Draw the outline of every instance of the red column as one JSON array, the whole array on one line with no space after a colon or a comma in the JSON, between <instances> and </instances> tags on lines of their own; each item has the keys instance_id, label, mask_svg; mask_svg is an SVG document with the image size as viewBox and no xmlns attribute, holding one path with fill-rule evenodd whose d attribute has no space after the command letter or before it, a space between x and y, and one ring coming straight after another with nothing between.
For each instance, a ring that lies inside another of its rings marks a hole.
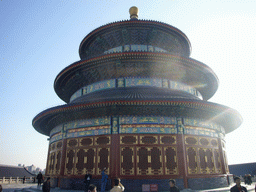
<instances>
[{"instance_id":1,"label":"red column","mask_svg":"<svg viewBox=\"0 0 256 192\"><path fill-rule=\"evenodd\" d=\"M188 188L187 173L188 173L187 170L186 152L186 151L184 139L184 135L182 134L177 134L177 151L178 161L179 175L183 176L184 186L186 188Z\"/></svg>"},{"instance_id":2,"label":"red column","mask_svg":"<svg viewBox=\"0 0 256 192\"><path fill-rule=\"evenodd\" d=\"M226 174L226 168L225 164L224 155L222 147L222 143L220 138L218 138L219 150L220 155L220 159L222 167L222 173L225 174Z\"/></svg>"},{"instance_id":3,"label":"red column","mask_svg":"<svg viewBox=\"0 0 256 192\"><path fill-rule=\"evenodd\" d=\"M119 134L112 134L111 139L112 137L111 145L110 164L110 176L112 180L112 184L113 186L113 182L114 180L112 179L119 177L120 169L120 160L119 149L120 151L119 142L120 144L119 139Z\"/></svg>"},{"instance_id":4,"label":"red column","mask_svg":"<svg viewBox=\"0 0 256 192\"><path fill-rule=\"evenodd\" d=\"M64 175L65 165L66 153L67 143L67 139L63 139L62 142L62 146L61 161L60 174L58 178L58 187L60 187L60 180Z\"/></svg>"},{"instance_id":5,"label":"red column","mask_svg":"<svg viewBox=\"0 0 256 192\"><path fill-rule=\"evenodd\" d=\"M50 147L51 145L49 141L48 153L46 165L46 168L45 175L49 174L48 173L48 167L49 159L50 151Z\"/></svg>"}]
</instances>

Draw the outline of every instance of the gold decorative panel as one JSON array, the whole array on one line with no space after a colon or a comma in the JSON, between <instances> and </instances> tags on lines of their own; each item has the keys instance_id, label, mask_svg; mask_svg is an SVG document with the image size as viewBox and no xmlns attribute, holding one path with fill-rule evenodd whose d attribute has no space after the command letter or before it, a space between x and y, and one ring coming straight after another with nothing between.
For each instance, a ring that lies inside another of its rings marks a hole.
<instances>
[{"instance_id":1,"label":"gold decorative panel","mask_svg":"<svg viewBox=\"0 0 256 192\"><path fill-rule=\"evenodd\" d=\"M167 136L160 136L160 144L169 144L167 145L177 144L177 143L176 140L177 142L176 136L171 136L167 135L169 136L165 135Z\"/></svg>"},{"instance_id":2,"label":"gold decorative panel","mask_svg":"<svg viewBox=\"0 0 256 192\"><path fill-rule=\"evenodd\" d=\"M51 174L54 175L54 168L56 157L56 152L52 152L54 153L51 153L51 158L50 156L51 161L50 162L50 166Z\"/></svg>"},{"instance_id":3,"label":"gold decorative panel","mask_svg":"<svg viewBox=\"0 0 256 192\"><path fill-rule=\"evenodd\" d=\"M54 168L55 162L56 152L51 152L49 155L48 159L47 168L48 175L53 175L54 173Z\"/></svg>"},{"instance_id":4,"label":"gold decorative panel","mask_svg":"<svg viewBox=\"0 0 256 192\"><path fill-rule=\"evenodd\" d=\"M135 136L131 135L133 136L127 135L125 136L120 136L120 144L126 144L124 145L131 144L138 144L138 136Z\"/></svg>"},{"instance_id":5,"label":"gold decorative panel","mask_svg":"<svg viewBox=\"0 0 256 192\"><path fill-rule=\"evenodd\" d=\"M158 136L147 135L145 136L140 136L140 144L158 144Z\"/></svg>"},{"instance_id":6,"label":"gold decorative panel","mask_svg":"<svg viewBox=\"0 0 256 192\"><path fill-rule=\"evenodd\" d=\"M99 175L101 175L101 173L104 167L106 167L107 168L105 172L107 174L109 174L109 170L110 158L110 149L109 147L106 147L102 148L98 148L97 155L97 170L96 174Z\"/></svg>"},{"instance_id":7,"label":"gold decorative panel","mask_svg":"<svg viewBox=\"0 0 256 192\"><path fill-rule=\"evenodd\" d=\"M215 169L216 174L217 173L221 173L222 166L221 168L220 154L218 149L214 149L214 155Z\"/></svg>"},{"instance_id":8,"label":"gold decorative panel","mask_svg":"<svg viewBox=\"0 0 256 192\"><path fill-rule=\"evenodd\" d=\"M199 163L200 173L206 174L210 174L215 172L214 167L213 156L212 149L206 148L199 148Z\"/></svg>"},{"instance_id":9,"label":"gold decorative panel","mask_svg":"<svg viewBox=\"0 0 256 192\"><path fill-rule=\"evenodd\" d=\"M85 175L87 170L89 172L92 174L95 174L95 160L96 156L95 149L93 148L84 148L82 149L77 149L75 165L74 174L77 175Z\"/></svg>"},{"instance_id":10,"label":"gold decorative panel","mask_svg":"<svg viewBox=\"0 0 256 192\"><path fill-rule=\"evenodd\" d=\"M188 173L191 174L197 174L198 172L197 158L196 149L195 147L186 147L187 161L188 169Z\"/></svg>"},{"instance_id":11,"label":"gold decorative panel","mask_svg":"<svg viewBox=\"0 0 256 192\"><path fill-rule=\"evenodd\" d=\"M76 158L75 165L74 174L77 175L85 175L86 172L85 167L85 162L86 154L85 149L77 149L76 152Z\"/></svg>"},{"instance_id":12,"label":"gold decorative panel","mask_svg":"<svg viewBox=\"0 0 256 192\"><path fill-rule=\"evenodd\" d=\"M54 149L55 151L56 143L52 143L50 148L53 152Z\"/></svg>"},{"instance_id":13,"label":"gold decorative panel","mask_svg":"<svg viewBox=\"0 0 256 192\"><path fill-rule=\"evenodd\" d=\"M164 147L165 168L165 174L168 175L176 175L180 172L178 170L177 155L177 148L175 147Z\"/></svg>"},{"instance_id":14,"label":"gold decorative panel","mask_svg":"<svg viewBox=\"0 0 256 192\"><path fill-rule=\"evenodd\" d=\"M160 147L137 147L137 175L162 175L163 173L163 169L162 152L162 148Z\"/></svg>"},{"instance_id":15,"label":"gold decorative panel","mask_svg":"<svg viewBox=\"0 0 256 192\"><path fill-rule=\"evenodd\" d=\"M120 150L121 151L120 156L120 161L121 175L134 175L134 166L135 168L134 162L135 154L134 147L121 147Z\"/></svg>"},{"instance_id":16,"label":"gold decorative panel","mask_svg":"<svg viewBox=\"0 0 256 192\"><path fill-rule=\"evenodd\" d=\"M60 173L61 162L61 158L62 152L61 151L57 151L56 154L56 158L54 168L54 173L55 175L59 175Z\"/></svg>"},{"instance_id":17,"label":"gold decorative panel","mask_svg":"<svg viewBox=\"0 0 256 192\"><path fill-rule=\"evenodd\" d=\"M199 144L203 146L210 146L210 139L205 137L199 137Z\"/></svg>"},{"instance_id":18,"label":"gold decorative panel","mask_svg":"<svg viewBox=\"0 0 256 192\"><path fill-rule=\"evenodd\" d=\"M111 143L111 137L109 136L98 136L100 137L95 137L95 144L93 144L97 146L98 145L110 145Z\"/></svg>"},{"instance_id":19,"label":"gold decorative panel","mask_svg":"<svg viewBox=\"0 0 256 192\"><path fill-rule=\"evenodd\" d=\"M75 150L73 149L69 149L68 151L67 149L66 156L65 169L64 174L67 175L72 175L74 170L75 156Z\"/></svg>"},{"instance_id":20,"label":"gold decorative panel","mask_svg":"<svg viewBox=\"0 0 256 192\"><path fill-rule=\"evenodd\" d=\"M211 141L210 142L213 147L218 147L218 143L217 139L211 139Z\"/></svg>"},{"instance_id":21,"label":"gold decorative panel","mask_svg":"<svg viewBox=\"0 0 256 192\"><path fill-rule=\"evenodd\" d=\"M79 138L79 146L85 147L88 146L92 146L93 144L93 138L91 137L86 137L84 138Z\"/></svg>"},{"instance_id":22,"label":"gold decorative panel","mask_svg":"<svg viewBox=\"0 0 256 192\"><path fill-rule=\"evenodd\" d=\"M71 138L73 139L68 139L67 142L67 147L73 147L71 148L76 147L78 146L78 139L76 138Z\"/></svg>"},{"instance_id":23,"label":"gold decorative panel","mask_svg":"<svg viewBox=\"0 0 256 192\"><path fill-rule=\"evenodd\" d=\"M57 141L56 147L57 149L61 149L62 147L62 141L58 142Z\"/></svg>"},{"instance_id":24,"label":"gold decorative panel","mask_svg":"<svg viewBox=\"0 0 256 192\"><path fill-rule=\"evenodd\" d=\"M185 144L190 145L198 145L198 138L197 137L189 136L185 136Z\"/></svg>"}]
</instances>

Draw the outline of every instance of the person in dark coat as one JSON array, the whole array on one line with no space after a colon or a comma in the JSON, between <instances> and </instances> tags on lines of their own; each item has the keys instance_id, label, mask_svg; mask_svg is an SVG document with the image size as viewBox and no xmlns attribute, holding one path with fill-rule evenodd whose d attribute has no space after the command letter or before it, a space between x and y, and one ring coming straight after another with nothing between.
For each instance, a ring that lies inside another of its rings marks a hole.
<instances>
[{"instance_id":1,"label":"person in dark coat","mask_svg":"<svg viewBox=\"0 0 256 192\"><path fill-rule=\"evenodd\" d=\"M38 176L37 174L38 186L42 186L41 185L43 179L43 176L41 172L39 172Z\"/></svg>"},{"instance_id":2,"label":"person in dark coat","mask_svg":"<svg viewBox=\"0 0 256 192\"><path fill-rule=\"evenodd\" d=\"M170 188L170 192L180 192L179 188L176 186L176 183L174 179L170 179L169 182Z\"/></svg>"},{"instance_id":3,"label":"person in dark coat","mask_svg":"<svg viewBox=\"0 0 256 192\"><path fill-rule=\"evenodd\" d=\"M45 192L50 192L50 177L46 178L48 179L43 183L42 191Z\"/></svg>"},{"instance_id":4,"label":"person in dark coat","mask_svg":"<svg viewBox=\"0 0 256 192\"><path fill-rule=\"evenodd\" d=\"M246 173L243 177L245 185L246 184L248 184L248 175Z\"/></svg>"},{"instance_id":5,"label":"person in dark coat","mask_svg":"<svg viewBox=\"0 0 256 192\"><path fill-rule=\"evenodd\" d=\"M23 185L25 183L26 179L25 175L23 178Z\"/></svg>"},{"instance_id":6,"label":"person in dark coat","mask_svg":"<svg viewBox=\"0 0 256 192\"><path fill-rule=\"evenodd\" d=\"M252 177L249 173L247 176L247 178L248 184L251 185L252 183Z\"/></svg>"},{"instance_id":7,"label":"person in dark coat","mask_svg":"<svg viewBox=\"0 0 256 192\"><path fill-rule=\"evenodd\" d=\"M92 175L90 173L89 174L87 170L86 172L85 179L84 183L85 181L85 191L87 192L88 190L88 188L90 184L92 179Z\"/></svg>"},{"instance_id":8,"label":"person in dark coat","mask_svg":"<svg viewBox=\"0 0 256 192\"><path fill-rule=\"evenodd\" d=\"M241 186L241 181L239 177L235 177L234 180L234 182L237 184L231 188L230 191L231 192L247 192L247 189L245 187Z\"/></svg>"}]
</instances>

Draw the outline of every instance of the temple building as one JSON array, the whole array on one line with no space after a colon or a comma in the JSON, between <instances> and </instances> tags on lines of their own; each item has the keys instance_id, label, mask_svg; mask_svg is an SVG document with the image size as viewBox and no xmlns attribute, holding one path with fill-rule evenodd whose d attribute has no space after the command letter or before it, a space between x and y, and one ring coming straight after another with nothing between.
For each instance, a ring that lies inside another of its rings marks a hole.
<instances>
[{"instance_id":1,"label":"temple building","mask_svg":"<svg viewBox=\"0 0 256 192\"><path fill-rule=\"evenodd\" d=\"M56 93L66 104L47 109L35 116L32 123L35 129L40 133L49 136L49 146L46 173L52 180L52 185L62 188L82 188L84 176L87 170L93 177L93 182L100 191L101 170L107 168L106 172L109 176L108 190L111 186L111 180L120 177L127 191L142 191L143 184L158 184L158 191L169 191L168 179L175 179L179 188L203 189L228 186L233 177L229 172L226 151L225 135L240 126L242 122L242 116L235 110L225 106L207 101L214 95L218 88L218 78L211 68L199 61L190 58L191 46L188 38L182 31L168 24L156 21L138 19L138 8L130 7L130 20L114 22L100 27L89 33L82 41L79 48L80 60L64 68L57 76L54 82L54 88Z\"/></svg>"}]
</instances>

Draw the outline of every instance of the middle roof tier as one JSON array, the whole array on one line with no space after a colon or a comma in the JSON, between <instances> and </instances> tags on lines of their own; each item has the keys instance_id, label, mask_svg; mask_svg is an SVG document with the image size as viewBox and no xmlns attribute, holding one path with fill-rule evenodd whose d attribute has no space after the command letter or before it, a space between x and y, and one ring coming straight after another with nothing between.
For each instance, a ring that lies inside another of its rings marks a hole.
<instances>
[{"instance_id":1,"label":"middle roof tier","mask_svg":"<svg viewBox=\"0 0 256 192\"><path fill-rule=\"evenodd\" d=\"M86 60L81 60L70 65L61 71L57 76L54 83L54 89L58 96L64 101L68 103L70 100L72 95L78 90L94 83L106 80L122 78L147 78L166 79L172 81L181 83L194 88L201 93L203 99L207 100L212 97L217 90L218 86L218 79L215 73L206 65L193 59L165 53L135 52L129 52L127 53L113 53Z\"/></svg>"}]
</instances>

